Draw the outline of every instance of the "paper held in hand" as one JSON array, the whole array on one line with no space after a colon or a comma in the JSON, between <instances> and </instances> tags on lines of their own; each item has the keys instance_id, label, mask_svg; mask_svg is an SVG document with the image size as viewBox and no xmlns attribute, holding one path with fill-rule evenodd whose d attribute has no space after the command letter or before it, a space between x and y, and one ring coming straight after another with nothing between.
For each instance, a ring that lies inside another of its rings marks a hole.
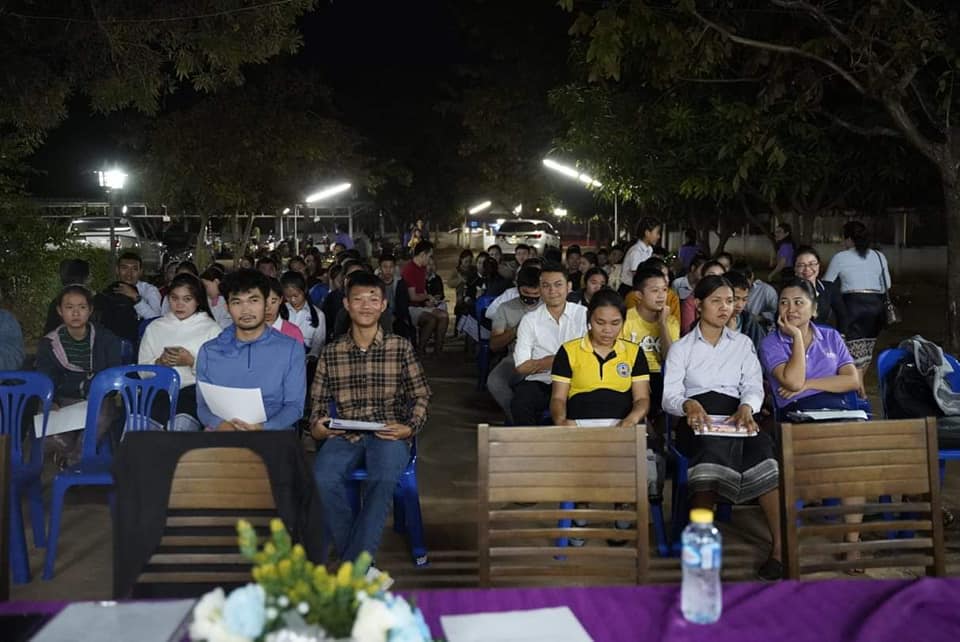
<instances>
[{"instance_id":1,"label":"paper held in hand","mask_svg":"<svg viewBox=\"0 0 960 642\"><path fill-rule=\"evenodd\" d=\"M260 388L235 388L221 386L204 382L198 382L199 391L211 412L222 419L228 421L238 419L247 423L256 424L265 422L267 418Z\"/></svg>"},{"instance_id":2,"label":"paper held in hand","mask_svg":"<svg viewBox=\"0 0 960 642\"><path fill-rule=\"evenodd\" d=\"M48 436L72 431L81 430L85 427L88 402L84 401L49 412L46 434ZM43 434L43 414L36 414L34 418L35 433L37 438L41 438Z\"/></svg>"},{"instance_id":3,"label":"paper held in hand","mask_svg":"<svg viewBox=\"0 0 960 642\"><path fill-rule=\"evenodd\" d=\"M334 430L357 431L382 431L386 425L382 423L359 421L340 419L331 419L329 428Z\"/></svg>"},{"instance_id":4,"label":"paper held in hand","mask_svg":"<svg viewBox=\"0 0 960 642\"><path fill-rule=\"evenodd\" d=\"M748 433L746 428L740 427L733 423L728 422L728 417L724 416L720 416L710 415L710 426L705 428L701 434L704 436L721 437L751 437L757 433Z\"/></svg>"}]
</instances>

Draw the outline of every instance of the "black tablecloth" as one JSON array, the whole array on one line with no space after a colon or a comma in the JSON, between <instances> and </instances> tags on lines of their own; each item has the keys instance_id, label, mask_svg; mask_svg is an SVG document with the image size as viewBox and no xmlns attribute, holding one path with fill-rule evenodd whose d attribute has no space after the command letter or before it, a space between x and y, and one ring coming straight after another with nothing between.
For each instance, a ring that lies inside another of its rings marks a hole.
<instances>
[{"instance_id":1,"label":"black tablecloth","mask_svg":"<svg viewBox=\"0 0 960 642\"><path fill-rule=\"evenodd\" d=\"M114 523L114 595L118 598L129 597L139 575L156 549L163 534L172 479L178 461L185 452L200 448L223 447L249 448L263 459L269 475L278 514L287 527L294 541L303 544L310 559L315 562L321 560L321 528L319 498L296 431L171 433L159 431L126 433L115 458L114 469L116 496Z\"/></svg>"}]
</instances>

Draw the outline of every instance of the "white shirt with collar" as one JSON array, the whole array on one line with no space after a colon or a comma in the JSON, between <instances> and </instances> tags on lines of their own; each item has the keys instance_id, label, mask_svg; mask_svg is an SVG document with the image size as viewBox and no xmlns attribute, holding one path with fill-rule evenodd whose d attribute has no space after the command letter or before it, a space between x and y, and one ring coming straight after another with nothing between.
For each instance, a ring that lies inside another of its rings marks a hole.
<instances>
[{"instance_id":1,"label":"white shirt with collar","mask_svg":"<svg viewBox=\"0 0 960 642\"><path fill-rule=\"evenodd\" d=\"M290 304L285 302L289 314L288 321L298 327L301 331L304 337L304 343L307 349L312 349L318 340L321 344L325 341L326 333L326 322L324 314L317 310L318 322L317 327L311 326L311 315L310 308L313 306L308 302L298 311Z\"/></svg>"},{"instance_id":2,"label":"white shirt with collar","mask_svg":"<svg viewBox=\"0 0 960 642\"><path fill-rule=\"evenodd\" d=\"M719 342L714 346L703 337L699 323L692 331L671 345L665 367L662 406L665 411L676 416L684 416L683 403L692 397L707 392L715 392L739 399L741 404L748 404L756 414L760 411L764 397L762 369L753 342L746 336L724 326Z\"/></svg>"},{"instance_id":3,"label":"white shirt with collar","mask_svg":"<svg viewBox=\"0 0 960 642\"><path fill-rule=\"evenodd\" d=\"M519 289L516 287L511 287L495 298L487 308L485 315L488 319L493 320L496 311L502 304L514 299L519 298Z\"/></svg>"},{"instance_id":4,"label":"white shirt with collar","mask_svg":"<svg viewBox=\"0 0 960 642\"><path fill-rule=\"evenodd\" d=\"M651 257L653 253L653 248L647 244L641 239L631 246L624 257L621 269L620 279L622 284L633 285L633 277L639 264Z\"/></svg>"},{"instance_id":5,"label":"white shirt with collar","mask_svg":"<svg viewBox=\"0 0 960 642\"><path fill-rule=\"evenodd\" d=\"M136 288L141 298L140 302L136 303L134 308L138 315L142 319L148 319L161 316L161 296L158 288L147 282L137 281Z\"/></svg>"},{"instance_id":6,"label":"white shirt with collar","mask_svg":"<svg viewBox=\"0 0 960 642\"><path fill-rule=\"evenodd\" d=\"M514 363L518 366L529 360L555 356L563 343L587 335L587 308L575 303L567 302L558 322L554 319L546 305L542 305L534 310L524 315L518 327L516 341L514 348ZM551 375L548 371L527 375L525 379L529 381L536 381L551 384Z\"/></svg>"}]
</instances>

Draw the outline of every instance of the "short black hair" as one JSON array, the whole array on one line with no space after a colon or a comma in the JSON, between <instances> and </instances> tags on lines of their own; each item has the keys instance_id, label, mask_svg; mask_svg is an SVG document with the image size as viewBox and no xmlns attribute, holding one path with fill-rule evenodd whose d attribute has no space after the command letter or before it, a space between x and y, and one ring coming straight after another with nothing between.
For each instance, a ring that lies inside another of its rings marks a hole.
<instances>
[{"instance_id":1,"label":"short black hair","mask_svg":"<svg viewBox=\"0 0 960 642\"><path fill-rule=\"evenodd\" d=\"M256 269L240 269L225 276L221 284L221 290L225 299L229 300L233 294L239 294L248 292L252 290L259 290L265 300L270 294L270 284L268 278Z\"/></svg>"},{"instance_id":2,"label":"short black hair","mask_svg":"<svg viewBox=\"0 0 960 642\"><path fill-rule=\"evenodd\" d=\"M211 264L200 276L201 279L210 281L221 280L224 278L225 272L215 264Z\"/></svg>"},{"instance_id":3,"label":"short black hair","mask_svg":"<svg viewBox=\"0 0 960 642\"><path fill-rule=\"evenodd\" d=\"M598 262L597 255L595 252L587 251L589 252L582 253L580 257L587 259L590 264L595 266Z\"/></svg>"},{"instance_id":4,"label":"short black hair","mask_svg":"<svg viewBox=\"0 0 960 642\"><path fill-rule=\"evenodd\" d=\"M566 276L567 272L565 268L558 262L550 261L545 261L541 268L541 275L548 273L560 273Z\"/></svg>"},{"instance_id":5,"label":"short black hair","mask_svg":"<svg viewBox=\"0 0 960 642\"><path fill-rule=\"evenodd\" d=\"M656 256L651 256L651 257L643 261L637 266L637 270L646 269L660 270L661 272L664 268L668 267L666 263L663 259Z\"/></svg>"},{"instance_id":6,"label":"short black hair","mask_svg":"<svg viewBox=\"0 0 960 642\"><path fill-rule=\"evenodd\" d=\"M526 244L520 243L515 246L515 250L514 253L516 253L516 251L523 250L524 250L528 252L532 251L530 246Z\"/></svg>"},{"instance_id":7,"label":"short black hair","mask_svg":"<svg viewBox=\"0 0 960 642\"><path fill-rule=\"evenodd\" d=\"M527 265L526 262L517 273L516 284L518 288L525 287L539 287L539 281L541 270L538 265Z\"/></svg>"},{"instance_id":8,"label":"short black hair","mask_svg":"<svg viewBox=\"0 0 960 642\"><path fill-rule=\"evenodd\" d=\"M194 275L195 276L199 276L199 271L195 263L188 261L183 261L178 264L177 268L177 272L182 273L186 272Z\"/></svg>"},{"instance_id":9,"label":"short black hair","mask_svg":"<svg viewBox=\"0 0 960 642\"><path fill-rule=\"evenodd\" d=\"M61 261L60 266L60 276L61 284L65 286L75 284L84 284L89 277L90 271L89 263L83 259L74 258Z\"/></svg>"},{"instance_id":10,"label":"short black hair","mask_svg":"<svg viewBox=\"0 0 960 642\"><path fill-rule=\"evenodd\" d=\"M749 263L745 262L738 262L732 266L731 271L736 272L743 275L748 279L753 278L754 274L753 268Z\"/></svg>"},{"instance_id":11,"label":"short black hair","mask_svg":"<svg viewBox=\"0 0 960 642\"><path fill-rule=\"evenodd\" d=\"M638 222L636 230L637 232L636 236L642 239L646 231L651 231L662 225L661 221L654 217L644 217Z\"/></svg>"},{"instance_id":12,"label":"short black hair","mask_svg":"<svg viewBox=\"0 0 960 642\"><path fill-rule=\"evenodd\" d=\"M142 269L142 259L140 255L134 252L128 251L120 254L117 260L118 265L120 261L136 261Z\"/></svg>"},{"instance_id":13,"label":"short black hair","mask_svg":"<svg viewBox=\"0 0 960 642\"><path fill-rule=\"evenodd\" d=\"M418 255L432 251L434 248L433 244L429 241L419 241L414 248L412 256L418 256Z\"/></svg>"},{"instance_id":14,"label":"short black hair","mask_svg":"<svg viewBox=\"0 0 960 642\"><path fill-rule=\"evenodd\" d=\"M573 254L582 255L581 248L578 244L572 244L566 248L566 256Z\"/></svg>"},{"instance_id":15,"label":"short black hair","mask_svg":"<svg viewBox=\"0 0 960 642\"><path fill-rule=\"evenodd\" d=\"M604 278L604 286L609 282L609 278L606 272L601 268L594 265L585 272L583 278L583 282L584 288L588 280L592 277L598 274L602 275Z\"/></svg>"},{"instance_id":16,"label":"short black hair","mask_svg":"<svg viewBox=\"0 0 960 642\"><path fill-rule=\"evenodd\" d=\"M385 285L381 279L375 275L365 270L361 270L353 273L347 278L344 290L348 298L351 289L355 287L374 288L379 290L382 297L386 297L386 290Z\"/></svg>"},{"instance_id":17,"label":"short black hair","mask_svg":"<svg viewBox=\"0 0 960 642\"><path fill-rule=\"evenodd\" d=\"M750 290L750 285L748 279L744 274L735 270L731 270L723 275L734 289L739 289Z\"/></svg>"},{"instance_id":18,"label":"short black hair","mask_svg":"<svg viewBox=\"0 0 960 642\"><path fill-rule=\"evenodd\" d=\"M622 319L626 318L626 307L623 298L615 291L611 289L602 289L592 296L587 308L587 320L589 321L596 310L601 307L613 307L618 310Z\"/></svg>"},{"instance_id":19,"label":"short black hair","mask_svg":"<svg viewBox=\"0 0 960 642\"><path fill-rule=\"evenodd\" d=\"M559 263L563 261L563 254L561 250L554 246L548 246L543 253L543 260L545 264L554 262Z\"/></svg>"},{"instance_id":20,"label":"short black hair","mask_svg":"<svg viewBox=\"0 0 960 642\"><path fill-rule=\"evenodd\" d=\"M661 270L655 268L648 267L641 269L639 269L634 273L632 285L634 289L642 291L647 281L654 278L658 278L667 281Z\"/></svg>"},{"instance_id":21,"label":"short black hair","mask_svg":"<svg viewBox=\"0 0 960 642\"><path fill-rule=\"evenodd\" d=\"M275 269L279 269L277 261L271 256L263 256L256 261L256 268L258 268L262 265L268 264L273 265Z\"/></svg>"},{"instance_id":22,"label":"short black hair","mask_svg":"<svg viewBox=\"0 0 960 642\"><path fill-rule=\"evenodd\" d=\"M386 253L381 255L378 259L378 263L381 264L385 262L392 262L396 263L396 259L394 255Z\"/></svg>"},{"instance_id":23,"label":"short black hair","mask_svg":"<svg viewBox=\"0 0 960 642\"><path fill-rule=\"evenodd\" d=\"M702 267L700 272L702 272L712 267L719 267L725 272L727 271L723 264L717 260L713 259L705 262Z\"/></svg>"},{"instance_id":24,"label":"short black hair","mask_svg":"<svg viewBox=\"0 0 960 642\"><path fill-rule=\"evenodd\" d=\"M88 305L92 310L94 303L94 293L88 288L81 284L69 284L63 288L56 298L56 307L60 307L65 296L69 294L79 294L85 297Z\"/></svg>"},{"instance_id":25,"label":"short black hair","mask_svg":"<svg viewBox=\"0 0 960 642\"><path fill-rule=\"evenodd\" d=\"M284 288L292 286L306 292L307 290L305 279L302 274L294 270L288 270L281 275L280 280L281 284Z\"/></svg>"}]
</instances>

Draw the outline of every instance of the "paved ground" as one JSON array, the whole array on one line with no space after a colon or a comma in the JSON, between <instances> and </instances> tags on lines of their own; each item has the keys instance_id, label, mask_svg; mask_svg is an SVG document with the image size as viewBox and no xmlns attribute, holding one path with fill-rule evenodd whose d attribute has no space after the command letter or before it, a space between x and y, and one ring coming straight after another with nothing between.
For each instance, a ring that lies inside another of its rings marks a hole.
<instances>
[{"instance_id":1,"label":"paved ground","mask_svg":"<svg viewBox=\"0 0 960 642\"><path fill-rule=\"evenodd\" d=\"M397 577L399 588L476 585L476 425L502 421L499 411L487 394L477 390L474 361L459 341L451 341L442 360L431 359L427 365L434 393L429 423L419 442L418 476L431 564L423 569L412 568L403 540L389 531L378 563ZM43 550L31 550L31 568L35 577L32 583L13 587L12 599L100 599L110 597L112 572L110 519L104 492L77 492L68 496L55 578L47 583L39 579ZM767 552L767 534L759 507L737 507L731 524L722 526L725 538L725 579L750 579ZM937 294L943 289L929 284L902 289L906 321L895 333L881 338L883 347L903 336L920 333L934 340L942 340L942 319ZM960 508L960 464L950 463L944 490L945 506ZM653 558L651 581L676 582L679 578L679 560ZM956 525L947 530L950 572L960 576L960 531ZM441 262L441 275L451 270L455 258L445 252ZM883 572L882 576L914 576L917 568ZM869 380L869 387L875 391L875 381Z\"/></svg>"}]
</instances>

